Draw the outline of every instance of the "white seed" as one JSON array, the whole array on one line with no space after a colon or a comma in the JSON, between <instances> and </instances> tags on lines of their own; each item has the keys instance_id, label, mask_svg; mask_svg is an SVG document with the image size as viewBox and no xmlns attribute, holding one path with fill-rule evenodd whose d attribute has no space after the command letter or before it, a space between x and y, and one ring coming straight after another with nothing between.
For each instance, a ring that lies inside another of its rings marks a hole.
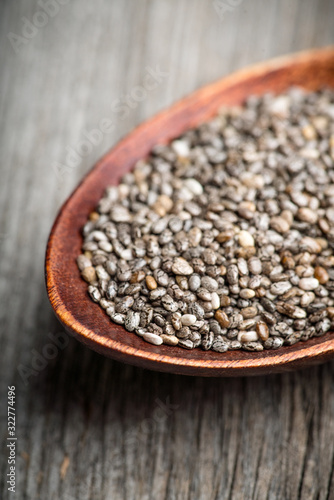
<instances>
[{"instance_id":1,"label":"white seed","mask_svg":"<svg viewBox=\"0 0 334 500\"><path fill-rule=\"evenodd\" d=\"M303 307L307 307L310 303L312 303L315 298L315 294L312 292L307 292L303 294L300 301L300 305Z\"/></svg>"},{"instance_id":2,"label":"white seed","mask_svg":"<svg viewBox=\"0 0 334 500\"><path fill-rule=\"evenodd\" d=\"M87 267L91 267L92 265L92 264L91 260L87 257L84 255L82 254L78 256L77 260L77 264L80 271L82 271Z\"/></svg>"},{"instance_id":3,"label":"white seed","mask_svg":"<svg viewBox=\"0 0 334 500\"><path fill-rule=\"evenodd\" d=\"M158 335L148 332L147 332L143 334L143 338L145 341L155 345L160 345L163 343L163 339Z\"/></svg>"},{"instance_id":4,"label":"white seed","mask_svg":"<svg viewBox=\"0 0 334 500\"><path fill-rule=\"evenodd\" d=\"M255 291L251 289L246 288L242 290L241 290L239 295L240 295L241 298L247 300L254 297L255 295Z\"/></svg>"},{"instance_id":5,"label":"white seed","mask_svg":"<svg viewBox=\"0 0 334 500\"><path fill-rule=\"evenodd\" d=\"M303 290L308 291L316 289L319 285L319 281L315 278L310 278L301 278L299 282L299 288L301 288Z\"/></svg>"},{"instance_id":6,"label":"white seed","mask_svg":"<svg viewBox=\"0 0 334 500\"><path fill-rule=\"evenodd\" d=\"M243 343L257 341L258 339L258 335L256 331L243 331L241 330L238 334L238 341L239 341Z\"/></svg>"},{"instance_id":7,"label":"white seed","mask_svg":"<svg viewBox=\"0 0 334 500\"><path fill-rule=\"evenodd\" d=\"M245 171L241 176L241 182L246 186L250 188L261 189L263 188L264 184L264 180L263 176L254 174L248 171Z\"/></svg>"},{"instance_id":8,"label":"white seed","mask_svg":"<svg viewBox=\"0 0 334 500\"><path fill-rule=\"evenodd\" d=\"M174 151L179 157L183 157L186 158L188 157L190 152L189 145L186 141L180 140L174 140L171 144L171 146Z\"/></svg>"},{"instance_id":9,"label":"white seed","mask_svg":"<svg viewBox=\"0 0 334 500\"><path fill-rule=\"evenodd\" d=\"M219 309L220 305L220 299L219 295L215 292L212 292L211 295L211 301L212 307L214 310Z\"/></svg>"},{"instance_id":10,"label":"white seed","mask_svg":"<svg viewBox=\"0 0 334 500\"><path fill-rule=\"evenodd\" d=\"M122 253L122 259L127 260L125 261L129 261L133 259L132 249L129 248L125 249Z\"/></svg>"},{"instance_id":11,"label":"white seed","mask_svg":"<svg viewBox=\"0 0 334 500\"><path fill-rule=\"evenodd\" d=\"M203 192L203 186L195 179L191 178L184 180L184 184L189 191L194 195L197 196L202 194Z\"/></svg>"},{"instance_id":12,"label":"white seed","mask_svg":"<svg viewBox=\"0 0 334 500\"><path fill-rule=\"evenodd\" d=\"M277 296L278 295L282 295L292 288L292 286L290 282L288 281L280 281L282 282L277 282L273 284L270 288L270 293Z\"/></svg>"},{"instance_id":13,"label":"white seed","mask_svg":"<svg viewBox=\"0 0 334 500\"><path fill-rule=\"evenodd\" d=\"M243 248L250 247L254 246L254 239L252 235L247 231L245 230L241 230L238 235L239 243Z\"/></svg>"},{"instance_id":14,"label":"white seed","mask_svg":"<svg viewBox=\"0 0 334 500\"><path fill-rule=\"evenodd\" d=\"M189 326L193 325L196 321L197 319L195 315L191 314L185 314L181 317L181 321L184 326Z\"/></svg>"}]
</instances>

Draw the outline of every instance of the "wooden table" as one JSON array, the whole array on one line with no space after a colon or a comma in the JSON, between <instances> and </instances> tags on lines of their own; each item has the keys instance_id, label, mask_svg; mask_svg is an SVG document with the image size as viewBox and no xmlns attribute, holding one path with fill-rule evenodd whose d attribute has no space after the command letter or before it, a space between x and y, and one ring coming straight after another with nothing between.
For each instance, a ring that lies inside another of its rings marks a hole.
<instances>
[{"instance_id":1,"label":"wooden table","mask_svg":"<svg viewBox=\"0 0 334 500\"><path fill-rule=\"evenodd\" d=\"M45 292L43 263L46 240L53 220L61 204L96 160L135 125L189 92L244 65L289 52L333 44L334 3L330 0L246 0L242 1L221 0L219 13L211 0L165 0L109 1L51 0L44 8L34 0L14 0L0 3L1 44L0 52L1 168L0 186L1 394L0 417L2 435L0 497L35 500L159 500L334 499L334 362L300 372L254 378L224 379L191 378L145 371L105 359L65 335L54 317ZM8 492L7 386L16 387L16 494ZM111 119L115 127L98 138L92 133L104 119ZM137 89L154 70L156 85L144 95ZM131 99L125 107L116 107L129 94ZM87 147L87 134L95 144ZM74 157L73 149L82 151Z\"/></svg>"}]
</instances>

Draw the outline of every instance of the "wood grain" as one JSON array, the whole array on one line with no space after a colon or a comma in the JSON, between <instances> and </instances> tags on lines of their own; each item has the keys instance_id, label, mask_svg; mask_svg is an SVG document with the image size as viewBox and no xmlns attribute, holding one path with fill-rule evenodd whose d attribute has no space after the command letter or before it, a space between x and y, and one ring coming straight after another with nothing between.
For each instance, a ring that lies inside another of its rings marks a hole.
<instances>
[{"instance_id":1,"label":"wood grain","mask_svg":"<svg viewBox=\"0 0 334 500\"><path fill-rule=\"evenodd\" d=\"M31 20L40 7L36 0L0 1L0 79L1 147L2 155L0 185L0 302L1 346L0 379L1 394L0 417L2 444L0 467L0 497L27 500L140 500L294 499L334 500L334 366L332 362L295 373L252 378L220 379L191 378L147 371L109 360L91 351L73 339L25 385L18 371L19 366L31 367L35 351L39 353L52 342L47 334L63 330L54 317L45 292L43 264L47 236L58 209L82 177L107 150L135 126L191 91L248 64L279 55L333 43L334 4L329 0L281 0L244 2L220 21L210 2L201 0L69 1L16 55L7 38L9 32L21 34L23 16ZM74 168L59 180L52 167L54 161L64 162L67 146L73 147L105 117L115 120L115 129ZM5 482L7 470L6 429L6 387L13 384L17 387L17 494L9 496ZM112 102L140 84L145 74L145 67L158 65L171 75L122 120L110 108ZM178 408L160 409L167 400Z\"/></svg>"}]
</instances>

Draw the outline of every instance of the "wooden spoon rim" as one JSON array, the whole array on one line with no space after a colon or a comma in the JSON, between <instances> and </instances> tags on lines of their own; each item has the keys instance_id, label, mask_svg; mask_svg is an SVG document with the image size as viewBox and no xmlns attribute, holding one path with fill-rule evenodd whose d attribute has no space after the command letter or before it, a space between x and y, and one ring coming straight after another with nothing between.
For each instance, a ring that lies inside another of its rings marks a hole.
<instances>
[{"instance_id":1,"label":"wooden spoon rim","mask_svg":"<svg viewBox=\"0 0 334 500\"><path fill-rule=\"evenodd\" d=\"M325 67L329 65L334 70L334 46L282 57L246 68L196 91L137 127L102 158L84 178L62 207L52 227L46 250L46 283L49 299L57 316L65 328L90 347L104 354L117 359L150 368L179 373L211 375L233 375L280 371L299 366L303 360L307 364L334 357L334 341L330 334L288 347L284 346L276 351L271 350L255 353L236 351L225 353L215 353L219 359L212 359L212 352L201 351L202 357L191 357L194 352L166 346L154 346L143 342L143 348L136 348L107 336L99 335L78 320L67 307L60 291L61 277L59 273L59 250L62 246L62 239L67 221L73 222L73 232L84 223L90 210L100 199L90 195L87 186L95 182L98 176L103 177L111 169L116 158L125 158L133 143L137 144L136 159L144 157L152 146L160 142L164 143L213 116L221 104L220 99L222 94L231 95L240 92L240 86L245 88L245 82L251 81L255 87L263 85L268 76L284 73L297 67L309 66L313 63ZM132 167L135 161L131 161L131 166L116 165L113 170L113 175L118 178ZM68 285L73 285L73 295L77 293L76 285L78 273L75 262L68 264L74 267L72 275ZM85 207L90 209L79 215L74 208L85 196ZM291 85L290 80L275 87L274 91L279 91ZM110 323L109 334L123 329L117 325ZM188 116L196 103L203 103L192 116ZM172 131L168 126L174 118ZM91 302L92 307L99 308L99 306ZM306 88L316 88L309 84Z\"/></svg>"}]
</instances>

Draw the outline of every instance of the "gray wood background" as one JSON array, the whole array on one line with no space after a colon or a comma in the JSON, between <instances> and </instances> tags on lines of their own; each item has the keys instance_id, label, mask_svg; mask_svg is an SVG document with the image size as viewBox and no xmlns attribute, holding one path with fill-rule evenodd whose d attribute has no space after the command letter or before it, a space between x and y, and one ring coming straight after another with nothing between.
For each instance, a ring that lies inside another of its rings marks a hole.
<instances>
[{"instance_id":1,"label":"gray wood background","mask_svg":"<svg viewBox=\"0 0 334 500\"><path fill-rule=\"evenodd\" d=\"M43 0L1 0L0 5L0 111L1 115L0 238L1 411L0 497L35 500L161 500L334 499L334 363L291 374L255 378L223 379L191 378L145 371L108 360L90 351L71 338L65 348L57 348L50 335L61 331L47 300L44 283L44 253L49 230L59 207L93 163L135 125L193 90L247 64L295 51L334 43L334 2L330 0L224 0L229 9L220 17L210 0L48 0L48 14L41 15ZM16 493L7 493L7 385L16 385L17 428ZM142 82L148 70L158 67L169 74L142 101L135 101L124 118L111 107L115 100L123 98ZM86 133L97 127L103 118L111 118L116 127L100 143L83 153L72 169L55 168L65 164L68 148L78 148Z\"/></svg>"}]
</instances>

